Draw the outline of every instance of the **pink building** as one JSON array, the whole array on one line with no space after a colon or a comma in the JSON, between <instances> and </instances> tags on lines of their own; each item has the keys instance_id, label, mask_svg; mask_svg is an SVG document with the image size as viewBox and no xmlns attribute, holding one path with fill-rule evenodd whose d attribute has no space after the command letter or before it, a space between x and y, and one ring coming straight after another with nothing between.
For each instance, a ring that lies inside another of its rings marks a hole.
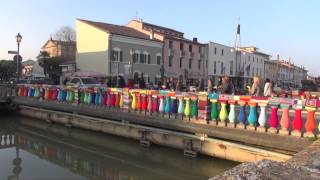
<instances>
[{"instance_id":1,"label":"pink building","mask_svg":"<svg viewBox=\"0 0 320 180\"><path fill-rule=\"evenodd\" d=\"M196 37L192 39L194 40L191 40L184 38L184 33L168 28L144 22L141 20L132 20L126 25L148 35L152 38L162 41L164 45L162 56L164 70L163 75L167 77L172 77L176 78L180 77L184 79L197 79L206 77L206 67L205 62L206 62L204 54L205 45L198 42Z\"/></svg>"}]
</instances>

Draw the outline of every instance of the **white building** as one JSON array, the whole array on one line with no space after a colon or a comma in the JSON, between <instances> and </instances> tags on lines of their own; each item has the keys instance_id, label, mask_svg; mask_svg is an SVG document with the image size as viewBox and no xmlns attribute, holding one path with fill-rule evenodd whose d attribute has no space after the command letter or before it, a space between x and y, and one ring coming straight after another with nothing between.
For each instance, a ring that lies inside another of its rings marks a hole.
<instances>
[{"instance_id":1,"label":"white building","mask_svg":"<svg viewBox=\"0 0 320 180\"><path fill-rule=\"evenodd\" d=\"M233 82L237 87L242 88L247 84L250 83L253 76L259 76L263 79L265 79L265 70L264 66L266 61L270 59L270 55L263 53L259 52L257 47L242 47L238 49L235 49L229 46L228 46L213 42L209 42L206 49L207 50L208 64L208 76L214 79L215 86L218 82L220 77L225 75L230 77Z\"/></svg>"}]
</instances>

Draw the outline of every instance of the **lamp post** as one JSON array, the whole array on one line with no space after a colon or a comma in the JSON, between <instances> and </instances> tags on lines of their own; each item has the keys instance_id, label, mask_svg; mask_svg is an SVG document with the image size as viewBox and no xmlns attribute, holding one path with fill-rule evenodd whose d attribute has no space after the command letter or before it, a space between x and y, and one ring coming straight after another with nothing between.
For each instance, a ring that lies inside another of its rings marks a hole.
<instances>
[{"instance_id":1,"label":"lamp post","mask_svg":"<svg viewBox=\"0 0 320 180\"><path fill-rule=\"evenodd\" d=\"M18 83L19 80L19 74L20 76L19 67L20 56L19 53L20 45L22 38L22 37L19 32L16 36L17 48L17 59L16 57L17 61L16 59L17 63L16 61L17 65L17 76L16 79Z\"/></svg>"}]
</instances>

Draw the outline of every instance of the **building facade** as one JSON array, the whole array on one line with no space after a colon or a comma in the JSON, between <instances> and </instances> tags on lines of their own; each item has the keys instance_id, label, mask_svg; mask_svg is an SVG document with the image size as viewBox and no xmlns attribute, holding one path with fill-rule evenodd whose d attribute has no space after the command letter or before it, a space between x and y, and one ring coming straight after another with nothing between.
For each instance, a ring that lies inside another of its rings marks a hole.
<instances>
[{"instance_id":1,"label":"building facade","mask_svg":"<svg viewBox=\"0 0 320 180\"><path fill-rule=\"evenodd\" d=\"M270 56L264 53L259 52L256 47L242 47L238 49L228 46L213 42L209 42L207 50L208 58L208 76L214 79L216 85L219 80L219 77L224 76L228 76L232 80L234 85L238 88L243 88L249 83L251 83L253 76L258 76L262 78L260 79L265 79L265 61L269 60Z\"/></svg>"},{"instance_id":2,"label":"building facade","mask_svg":"<svg viewBox=\"0 0 320 180\"><path fill-rule=\"evenodd\" d=\"M81 71L101 73L110 76L122 75L126 79L132 79L143 74L146 82L155 82L161 76L160 68L162 64L162 52L163 43L141 32L129 27L77 19L76 23L77 37L77 52L76 59L77 69Z\"/></svg>"},{"instance_id":3,"label":"building facade","mask_svg":"<svg viewBox=\"0 0 320 180\"><path fill-rule=\"evenodd\" d=\"M51 57L60 57L68 61L73 61L75 60L76 50L76 42L72 41L68 42L64 41L60 41L54 40L51 38L42 46L41 51L46 51L50 58Z\"/></svg>"},{"instance_id":4,"label":"building facade","mask_svg":"<svg viewBox=\"0 0 320 180\"><path fill-rule=\"evenodd\" d=\"M185 80L190 79L197 79L206 77L207 73L205 63L206 62L204 49L205 45L198 42L196 37L192 39L194 40L191 40L184 38L184 33L176 30L144 22L141 20L132 20L125 26L133 28L151 37L160 41L164 43L163 50L163 69L162 76L178 78Z\"/></svg>"}]
</instances>

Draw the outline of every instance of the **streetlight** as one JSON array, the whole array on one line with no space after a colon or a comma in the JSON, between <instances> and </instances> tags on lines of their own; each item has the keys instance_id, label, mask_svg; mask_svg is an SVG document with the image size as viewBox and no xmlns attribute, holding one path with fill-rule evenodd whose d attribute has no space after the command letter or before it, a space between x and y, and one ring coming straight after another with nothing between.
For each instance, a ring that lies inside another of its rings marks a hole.
<instances>
[{"instance_id":1,"label":"streetlight","mask_svg":"<svg viewBox=\"0 0 320 180\"><path fill-rule=\"evenodd\" d=\"M22 37L19 32L16 36L17 48L18 48L17 51L17 59L16 57L17 61L16 59L17 63L16 61L17 65L17 83L19 80L19 64L20 58L19 51L20 45L22 38Z\"/></svg>"}]
</instances>

